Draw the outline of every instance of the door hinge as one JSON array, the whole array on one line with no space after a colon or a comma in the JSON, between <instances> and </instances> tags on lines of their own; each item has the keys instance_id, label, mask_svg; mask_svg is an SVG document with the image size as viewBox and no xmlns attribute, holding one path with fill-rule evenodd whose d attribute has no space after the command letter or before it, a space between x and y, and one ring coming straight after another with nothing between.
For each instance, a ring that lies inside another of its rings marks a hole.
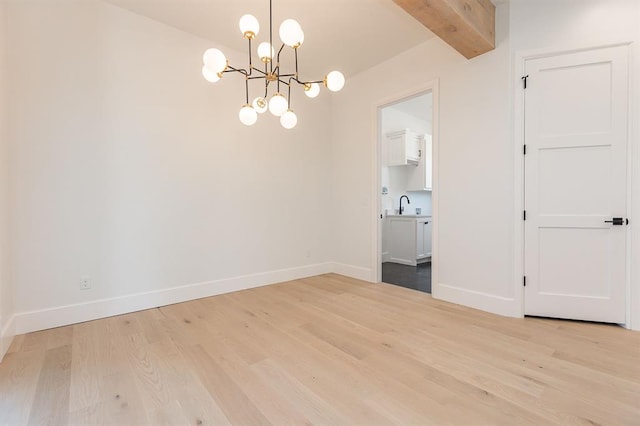
<instances>
[{"instance_id":1,"label":"door hinge","mask_svg":"<svg viewBox=\"0 0 640 426\"><path fill-rule=\"evenodd\" d=\"M526 287L526 276L523 276L523 286Z\"/></svg>"},{"instance_id":2,"label":"door hinge","mask_svg":"<svg viewBox=\"0 0 640 426\"><path fill-rule=\"evenodd\" d=\"M526 221L527 216L526 211L525 209L523 212L523 220Z\"/></svg>"},{"instance_id":3,"label":"door hinge","mask_svg":"<svg viewBox=\"0 0 640 426\"><path fill-rule=\"evenodd\" d=\"M525 143L523 146L523 155L526 155L527 153L527 146Z\"/></svg>"},{"instance_id":4,"label":"door hinge","mask_svg":"<svg viewBox=\"0 0 640 426\"><path fill-rule=\"evenodd\" d=\"M527 89L527 81L529 77L529 75L526 75L522 77L524 89Z\"/></svg>"}]
</instances>

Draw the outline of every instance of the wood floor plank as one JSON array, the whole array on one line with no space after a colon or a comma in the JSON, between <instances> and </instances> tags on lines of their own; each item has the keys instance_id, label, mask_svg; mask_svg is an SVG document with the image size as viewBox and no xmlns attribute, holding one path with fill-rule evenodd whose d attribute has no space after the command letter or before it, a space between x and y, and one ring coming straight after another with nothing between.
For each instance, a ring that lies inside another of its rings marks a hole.
<instances>
[{"instance_id":1,"label":"wood floor plank","mask_svg":"<svg viewBox=\"0 0 640 426\"><path fill-rule=\"evenodd\" d=\"M28 424L66 424L68 421L68 414L70 383L70 368L72 356L72 347L68 345L47 350L40 373Z\"/></svg>"},{"instance_id":2,"label":"wood floor plank","mask_svg":"<svg viewBox=\"0 0 640 426\"><path fill-rule=\"evenodd\" d=\"M98 401L98 403L89 406L85 406L77 410L69 412L69 425L98 425L105 424L102 403Z\"/></svg>"},{"instance_id":3,"label":"wood floor plank","mask_svg":"<svg viewBox=\"0 0 640 426\"><path fill-rule=\"evenodd\" d=\"M98 373L100 371L98 367L99 354L95 336L79 336L73 339L71 370L71 380L69 410L74 412L97 405L102 399L101 391L102 387L102 375Z\"/></svg>"},{"instance_id":4,"label":"wood floor plank","mask_svg":"<svg viewBox=\"0 0 640 426\"><path fill-rule=\"evenodd\" d=\"M0 425L15 425L26 424L31 413L39 377L47 350L42 349L23 352L12 352L7 354L0 365Z\"/></svg>"},{"instance_id":5,"label":"wood floor plank","mask_svg":"<svg viewBox=\"0 0 640 426\"><path fill-rule=\"evenodd\" d=\"M194 369L202 380L204 385L213 399L218 403L223 410L226 416L232 424L271 424L268 420L249 399L241 389L216 361L212 359L200 345L185 348L185 355L192 363Z\"/></svg>"},{"instance_id":6,"label":"wood floor plank","mask_svg":"<svg viewBox=\"0 0 640 426\"><path fill-rule=\"evenodd\" d=\"M56 348L62 346L72 345L74 332L74 327L60 327L44 331L47 333L47 349Z\"/></svg>"},{"instance_id":7,"label":"wood floor plank","mask_svg":"<svg viewBox=\"0 0 640 426\"><path fill-rule=\"evenodd\" d=\"M150 424L150 422L141 397L140 392L136 385L132 371L122 371L120 372L108 375L103 378L104 386L103 398L101 406L102 412L101 416L105 424Z\"/></svg>"},{"instance_id":8,"label":"wood floor plank","mask_svg":"<svg viewBox=\"0 0 640 426\"><path fill-rule=\"evenodd\" d=\"M184 358L180 349L170 338L149 345L149 352L161 370L165 372L166 383L176 401L179 405L187 423L198 425L223 425L231 424L220 407L207 391L190 367L188 361Z\"/></svg>"},{"instance_id":9,"label":"wood floor plank","mask_svg":"<svg viewBox=\"0 0 640 426\"><path fill-rule=\"evenodd\" d=\"M126 336L125 347L134 381L139 392L140 398L147 412L154 412L170 404L173 400L166 377L167 371L159 366L157 360L150 353L148 344L141 333L131 333Z\"/></svg>"},{"instance_id":10,"label":"wood floor plank","mask_svg":"<svg viewBox=\"0 0 640 426\"><path fill-rule=\"evenodd\" d=\"M0 368L0 424L192 424L196 425L265 424L453 424L640 425L640 334L609 325L539 318L506 318L433 299L430 295L391 285L373 284L334 274L327 274L19 336L15 338Z\"/></svg>"},{"instance_id":11,"label":"wood floor plank","mask_svg":"<svg viewBox=\"0 0 640 426\"><path fill-rule=\"evenodd\" d=\"M13 353L21 351L22 346L26 335L22 334L23 335L18 335L14 337L12 342L7 352L8 353Z\"/></svg>"},{"instance_id":12,"label":"wood floor plank","mask_svg":"<svg viewBox=\"0 0 640 426\"><path fill-rule=\"evenodd\" d=\"M215 341L211 340L201 344L205 350L220 366L238 386L247 397L266 418L273 424L283 423L288 424L309 424L310 420L301 413L294 404L281 395L250 368L248 364L236 356L232 348L226 345L224 341L220 339Z\"/></svg>"},{"instance_id":13,"label":"wood floor plank","mask_svg":"<svg viewBox=\"0 0 640 426\"><path fill-rule=\"evenodd\" d=\"M312 391L297 380L275 362L269 359L256 363L251 368L280 394L285 396L294 406L298 407L310 419L313 424L347 424L350 419L345 417L329 404Z\"/></svg>"}]
</instances>

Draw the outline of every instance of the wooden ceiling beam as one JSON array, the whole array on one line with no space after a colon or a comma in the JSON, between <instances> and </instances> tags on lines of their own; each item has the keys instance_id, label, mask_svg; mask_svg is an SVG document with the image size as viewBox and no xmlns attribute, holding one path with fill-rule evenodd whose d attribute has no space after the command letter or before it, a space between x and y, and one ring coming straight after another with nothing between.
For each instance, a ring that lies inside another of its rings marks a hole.
<instances>
[{"instance_id":1,"label":"wooden ceiling beam","mask_svg":"<svg viewBox=\"0 0 640 426\"><path fill-rule=\"evenodd\" d=\"M495 49L495 7L490 0L392 0L417 20L464 56L469 59Z\"/></svg>"}]
</instances>

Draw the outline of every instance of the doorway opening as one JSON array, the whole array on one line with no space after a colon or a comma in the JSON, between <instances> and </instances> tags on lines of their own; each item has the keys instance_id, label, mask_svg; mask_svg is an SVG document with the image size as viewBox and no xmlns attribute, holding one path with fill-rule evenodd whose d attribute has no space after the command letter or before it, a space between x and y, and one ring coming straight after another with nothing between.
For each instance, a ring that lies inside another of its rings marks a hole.
<instances>
[{"instance_id":1,"label":"doorway opening","mask_svg":"<svg viewBox=\"0 0 640 426\"><path fill-rule=\"evenodd\" d=\"M378 246L379 281L431 293L433 245L432 236L434 227L433 212L433 179L434 91L432 87L379 106L377 112L379 151L379 203L380 219Z\"/></svg>"}]
</instances>

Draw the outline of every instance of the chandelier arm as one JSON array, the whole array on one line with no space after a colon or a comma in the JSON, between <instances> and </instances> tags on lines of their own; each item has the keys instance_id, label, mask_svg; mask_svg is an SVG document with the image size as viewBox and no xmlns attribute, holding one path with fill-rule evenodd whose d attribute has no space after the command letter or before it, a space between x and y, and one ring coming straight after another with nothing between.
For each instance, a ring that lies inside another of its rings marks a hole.
<instances>
[{"instance_id":1,"label":"chandelier arm","mask_svg":"<svg viewBox=\"0 0 640 426\"><path fill-rule=\"evenodd\" d=\"M280 65L280 55L282 51L284 48L285 44L283 43L278 51L276 58L277 58L277 69L279 69Z\"/></svg>"},{"instance_id":2,"label":"chandelier arm","mask_svg":"<svg viewBox=\"0 0 640 426\"><path fill-rule=\"evenodd\" d=\"M288 104L288 109L291 109L291 89L292 83L291 85L292 80L296 80L298 79L294 76L293 76L289 78L289 82L288 83L284 83L288 85L288 100L287 98Z\"/></svg>"},{"instance_id":3,"label":"chandelier arm","mask_svg":"<svg viewBox=\"0 0 640 426\"><path fill-rule=\"evenodd\" d=\"M238 72L243 74L246 76L248 76L248 72L246 70L242 69L238 69L228 65L226 70L222 72L225 72L223 73L232 72Z\"/></svg>"},{"instance_id":4,"label":"chandelier arm","mask_svg":"<svg viewBox=\"0 0 640 426\"><path fill-rule=\"evenodd\" d=\"M251 38L248 38L248 49L249 65L248 70L249 68L249 74L250 76L253 70L252 61Z\"/></svg>"},{"instance_id":5,"label":"chandelier arm","mask_svg":"<svg viewBox=\"0 0 640 426\"><path fill-rule=\"evenodd\" d=\"M294 80L301 85L303 85L317 83L317 84L324 83L324 80L308 81L303 81L299 80L299 76L298 57L298 48L294 48L295 58L295 76L296 78Z\"/></svg>"},{"instance_id":6,"label":"chandelier arm","mask_svg":"<svg viewBox=\"0 0 640 426\"><path fill-rule=\"evenodd\" d=\"M257 68L254 67L251 69L260 73L264 76L266 77L267 75L267 73ZM258 78L257 76L256 78Z\"/></svg>"},{"instance_id":7,"label":"chandelier arm","mask_svg":"<svg viewBox=\"0 0 640 426\"><path fill-rule=\"evenodd\" d=\"M245 88L246 100L246 104L249 105L249 78L247 75L245 78Z\"/></svg>"},{"instance_id":8,"label":"chandelier arm","mask_svg":"<svg viewBox=\"0 0 640 426\"><path fill-rule=\"evenodd\" d=\"M316 83L316 84L320 84L324 83L324 80L308 81L302 81L296 77L292 80L303 86Z\"/></svg>"}]
</instances>

